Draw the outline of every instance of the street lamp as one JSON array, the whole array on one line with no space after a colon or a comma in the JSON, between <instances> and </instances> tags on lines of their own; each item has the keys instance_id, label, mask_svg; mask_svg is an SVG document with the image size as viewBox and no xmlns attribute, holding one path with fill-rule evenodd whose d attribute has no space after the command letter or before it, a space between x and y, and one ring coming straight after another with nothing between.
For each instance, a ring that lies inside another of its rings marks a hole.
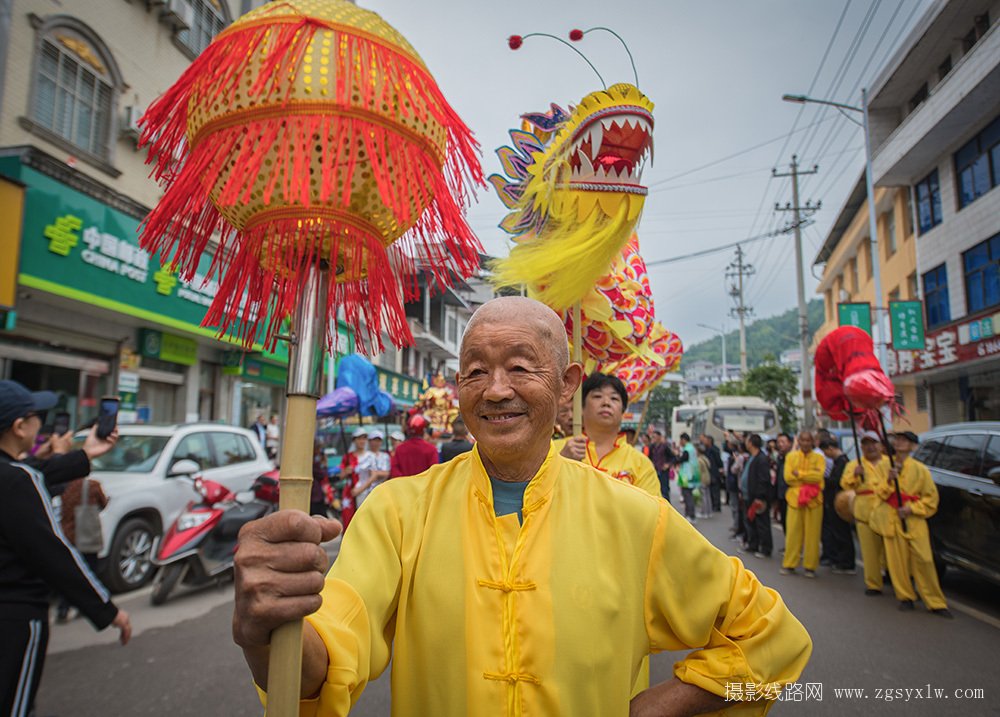
<instances>
[{"instance_id":1,"label":"street lamp","mask_svg":"<svg viewBox=\"0 0 1000 717\"><path fill-rule=\"evenodd\" d=\"M870 231L870 250L875 298L875 319L872 326L872 339L878 353L879 362L883 367L887 367L887 346L882 340L882 293L877 234L877 221L874 197L871 144L870 138L867 90L862 88L862 106L858 107L831 101L812 98L802 95L784 94L783 101L805 104L812 103L832 106L842 110L848 110L861 113L863 121L861 125L864 131L866 159L866 183Z\"/></svg>"},{"instance_id":2,"label":"street lamp","mask_svg":"<svg viewBox=\"0 0 1000 717\"><path fill-rule=\"evenodd\" d=\"M726 340L724 328L720 329L703 323L696 324L700 327L706 328L720 334L722 341L722 380L724 384L728 381L728 376L726 364Z\"/></svg>"}]
</instances>

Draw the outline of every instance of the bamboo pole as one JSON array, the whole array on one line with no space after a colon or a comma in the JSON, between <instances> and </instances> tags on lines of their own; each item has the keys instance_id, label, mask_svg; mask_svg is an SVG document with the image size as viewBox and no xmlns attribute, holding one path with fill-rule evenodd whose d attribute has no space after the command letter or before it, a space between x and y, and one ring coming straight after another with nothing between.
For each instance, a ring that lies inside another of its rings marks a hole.
<instances>
[{"instance_id":1,"label":"bamboo pole","mask_svg":"<svg viewBox=\"0 0 1000 717\"><path fill-rule=\"evenodd\" d=\"M641 429L646 416L651 395L651 391L647 391L647 392L642 412L638 423L636 429L635 437L631 443L632 446L636 445Z\"/></svg>"},{"instance_id":2,"label":"bamboo pole","mask_svg":"<svg viewBox=\"0 0 1000 717\"><path fill-rule=\"evenodd\" d=\"M299 510L309 513L312 482L312 459L316 422L316 403L321 394L326 330L326 272L314 268L301 288L290 337L286 422L282 435L282 461L279 477L279 510ZM281 625L272 632L268 676L267 717L298 717L301 688L303 631L303 620L299 619Z\"/></svg>"},{"instance_id":3,"label":"bamboo pole","mask_svg":"<svg viewBox=\"0 0 1000 717\"><path fill-rule=\"evenodd\" d=\"M582 331L581 302L577 301L573 307L573 337L572 358L573 362L582 364ZM573 402L573 436L576 437L582 435L582 383L574 393Z\"/></svg>"}]
</instances>

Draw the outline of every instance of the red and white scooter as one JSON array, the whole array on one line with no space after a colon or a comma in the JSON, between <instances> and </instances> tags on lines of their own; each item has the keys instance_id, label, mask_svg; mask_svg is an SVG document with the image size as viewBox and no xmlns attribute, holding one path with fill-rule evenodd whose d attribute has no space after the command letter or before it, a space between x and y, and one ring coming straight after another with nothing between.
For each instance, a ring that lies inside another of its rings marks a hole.
<instances>
[{"instance_id":1,"label":"red and white scooter","mask_svg":"<svg viewBox=\"0 0 1000 717\"><path fill-rule=\"evenodd\" d=\"M161 605L178 583L190 586L198 586L218 578L233 567L239 531L242 526L251 521L265 516L277 509L278 495L276 479L267 474L258 478L251 488L254 495L251 500L240 500L225 486L198 476L199 467L194 461L184 460L173 467L177 473L187 474L174 479L190 481L201 500L190 502L185 509L154 548L153 564L161 567L154 579L150 601L152 605Z\"/></svg>"}]
</instances>

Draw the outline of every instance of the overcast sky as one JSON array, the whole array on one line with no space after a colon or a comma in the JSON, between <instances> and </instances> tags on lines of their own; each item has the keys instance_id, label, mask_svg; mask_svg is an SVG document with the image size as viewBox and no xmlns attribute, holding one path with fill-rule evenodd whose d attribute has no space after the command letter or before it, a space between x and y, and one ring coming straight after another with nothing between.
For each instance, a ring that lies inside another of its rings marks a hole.
<instances>
[{"instance_id":1,"label":"overcast sky","mask_svg":"<svg viewBox=\"0 0 1000 717\"><path fill-rule=\"evenodd\" d=\"M557 0L536 3L484 0L358 0L359 5L377 12L407 38L422 57L445 94L481 143L486 175L501 171L494 150L509 141L507 132L524 112L547 110L551 101L566 107L602 86L592 70L571 50L549 38L531 38L515 53L505 44L508 35L542 31L566 38L570 29L609 26L626 40L634 57L641 89L655 104L655 166L647 166L642 179L650 191L638 229L641 252L649 263L770 233L791 221L790 213L774 213L773 204L791 202L791 179L771 177L772 168L786 173L794 152L805 169L819 164L819 173L800 179L800 200L823 201L804 235L807 299L815 297L816 280L808 274L812 261L864 165L863 132L832 107L783 103L780 96L791 92L860 106L860 95L931 4L931 0ZM712 335L697 323L736 328L724 275L735 249L704 257L649 268L657 318L689 345ZM748 243L744 251L757 272L747 283L745 297L759 318L796 306L793 237L789 234ZM586 54L608 82L634 81L627 55L613 36L597 31L575 45ZM469 219L488 253L505 257L511 245L497 225L505 212L492 190L482 189Z\"/></svg>"}]
</instances>

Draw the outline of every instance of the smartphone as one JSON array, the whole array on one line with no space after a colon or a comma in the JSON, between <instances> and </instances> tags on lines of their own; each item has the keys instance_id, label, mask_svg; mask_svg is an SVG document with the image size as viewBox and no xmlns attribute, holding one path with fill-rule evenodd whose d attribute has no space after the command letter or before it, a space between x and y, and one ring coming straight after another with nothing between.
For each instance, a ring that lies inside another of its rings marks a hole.
<instances>
[{"instance_id":1,"label":"smartphone","mask_svg":"<svg viewBox=\"0 0 1000 717\"><path fill-rule=\"evenodd\" d=\"M67 412L59 412L55 414L53 426L53 434L57 436L62 436L70 430L70 414Z\"/></svg>"},{"instance_id":2,"label":"smartphone","mask_svg":"<svg viewBox=\"0 0 1000 717\"><path fill-rule=\"evenodd\" d=\"M101 400L101 406L97 421L97 434L98 438L103 439L107 438L116 427L119 407L119 399L111 397L103 397Z\"/></svg>"}]
</instances>

